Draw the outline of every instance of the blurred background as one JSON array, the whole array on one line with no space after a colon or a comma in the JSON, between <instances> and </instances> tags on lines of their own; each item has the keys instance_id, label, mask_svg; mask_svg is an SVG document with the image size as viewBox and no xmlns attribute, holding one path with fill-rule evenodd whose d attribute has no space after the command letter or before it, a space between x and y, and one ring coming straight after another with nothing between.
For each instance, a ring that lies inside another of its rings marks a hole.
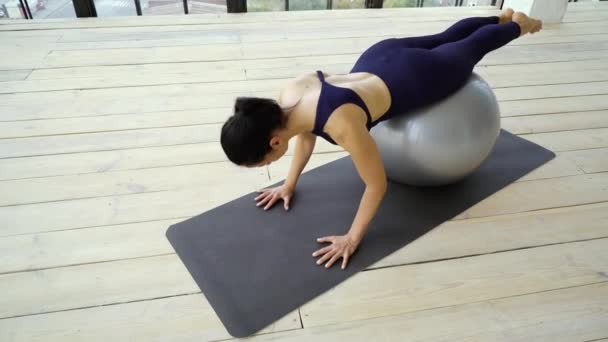
<instances>
[{"instance_id":1,"label":"blurred background","mask_svg":"<svg viewBox=\"0 0 608 342\"><path fill-rule=\"evenodd\" d=\"M20 19L27 18L27 7L35 19L76 17L72 0L0 0L0 19ZM247 0L247 12L272 11L288 11L335 9L348 9L365 8L365 0ZM451 6L486 6L491 5L496 1L488 0L384 0L382 7L428 7ZM132 16L137 15L135 0L94 0L94 2L98 17L121 16ZM142 15L157 15L184 14L184 0L140 0ZM187 0L188 13L227 13L227 0Z\"/></svg>"}]
</instances>

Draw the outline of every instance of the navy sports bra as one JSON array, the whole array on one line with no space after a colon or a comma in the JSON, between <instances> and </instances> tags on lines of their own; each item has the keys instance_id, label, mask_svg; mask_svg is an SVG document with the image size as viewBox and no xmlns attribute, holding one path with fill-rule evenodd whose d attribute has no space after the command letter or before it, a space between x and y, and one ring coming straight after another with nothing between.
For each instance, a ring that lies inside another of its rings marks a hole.
<instances>
[{"instance_id":1,"label":"navy sports bra","mask_svg":"<svg viewBox=\"0 0 608 342\"><path fill-rule=\"evenodd\" d=\"M323 73L317 69L317 74L321 82L321 90L316 111L316 115L314 127L312 133L322 137L332 144L337 145L335 141L327 134L323 130L324 127L332 112L340 106L346 103L352 103L361 107L365 112L367 116L367 125L368 131L373 125L371 115L365 103L356 92L349 88L337 87L326 82Z\"/></svg>"}]
</instances>

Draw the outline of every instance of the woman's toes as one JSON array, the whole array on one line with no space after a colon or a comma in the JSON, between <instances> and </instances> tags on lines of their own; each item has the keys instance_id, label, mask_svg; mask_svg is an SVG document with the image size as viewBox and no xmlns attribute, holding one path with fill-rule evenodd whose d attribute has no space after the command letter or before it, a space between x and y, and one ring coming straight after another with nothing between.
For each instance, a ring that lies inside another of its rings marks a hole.
<instances>
[{"instance_id":1,"label":"woman's toes","mask_svg":"<svg viewBox=\"0 0 608 342\"><path fill-rule=\"evenodd\" d=\"M533 33L540 32L538 31L542 30L543 22L540 20L536 20L537 22L533 31Z\"/></svg>"}]
</instances>

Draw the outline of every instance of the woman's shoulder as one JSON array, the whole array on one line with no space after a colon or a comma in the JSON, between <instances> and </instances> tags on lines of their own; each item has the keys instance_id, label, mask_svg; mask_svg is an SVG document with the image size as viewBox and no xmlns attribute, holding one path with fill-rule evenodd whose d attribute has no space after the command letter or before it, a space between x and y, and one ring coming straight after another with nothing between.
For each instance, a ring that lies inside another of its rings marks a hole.
<instances>
[{"instance_id":1,"label":"woman's shoulder","mask_svg":"<svg viewBox=\"0 0 608 342\"><path fill-rule=\"evenodd\" d=\"M310 91L315 90L316 86L313 77L317 78L316 77L316 72L305 72L307 73L302 73L293 78L290 79L285 82L282 87L279 94L279 102L283 105L291 105L300 100L305 95Z\"/></svg>"}]
</instances>

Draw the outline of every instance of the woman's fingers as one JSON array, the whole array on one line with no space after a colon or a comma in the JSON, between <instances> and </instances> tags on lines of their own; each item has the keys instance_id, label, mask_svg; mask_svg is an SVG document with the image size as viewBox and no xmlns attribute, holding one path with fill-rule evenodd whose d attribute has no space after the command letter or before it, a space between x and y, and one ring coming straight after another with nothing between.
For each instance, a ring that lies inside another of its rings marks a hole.
<instances>
[{"instance_id":1,"label":"woman's fingers","mask_svg":"<svg viewBox=\"0 0 608 342\"><path fill-rule=\"evenodd\" d=\"M254 201L255 199L257 202L257 200L265 197L269 195L271 193L268 191L266 191L256 197L255 197Z\"/></svg>"},{"instance_id":2,"label":"woman's fingers","mask_svg":"<svg viewBox=\"0 0 608 342\"><path fill-rule=\"evenodd\" d=\"M325 266L327 268L331 267L335 262L337 260L342 256L338 253L334 253L334 254L331 259Z\"/></svg>"},{"instance_id":3,"label":"woman's fingers","mask_svg":"<svg viewBox=\"0 0 608 342\"><path fill-rule=\"evenodd\" d=\"M276 187L275 188L271 188L256 190L256 192L260 194L253 199L257 202L258 207L263 205L267 205L263 209L266 210L273 206L281 198L284 202L284 206L285 210L289 210L290 203L292 195L290 194L294 191L287 191L282 187Z\"/></svg>"},{"instance_id":4,"label":"woman's fingers","mask_svg":"<svg viewBox=\"0 0 608 342\"><path fill-rule=\"evenodd\" d=\"M276 201L278 200L279 196L275 194L275 195L270 196L270 200L266 206L265 205L264 210L266 210L273 206Z\"/></svg>"},{"instance_id":5,"label":"woman's fingers","mask_svg":"<svg viewBox=\"0 0 608 342\"><path fill-rule=\"evenodd\" d=\"M257 204L257 206L260 206L265 204L272 199L272 195L269 195L260 200Z\"/></svg>"},{"instance_id":6,"label":"woman's fingers","mask_svg":"<svg viewBox=\"0 0 608 342\"><path fill-rule=\"evenodd\" d=\"M332 246L326 246L316 251L311 255L314 257L315 257L325 253L331 250L332 248Z\"/></svg>"},{"instance_id":7,"label":"woman's fingers","mask_svg":"<svg viewBox=\"0 0 608 342\"><path fill-rule=\"evenodd\" d=\"M317 262L318 266L319 265L324 263L335 254L335 251L332 249L324 254Z\"/></svg>"},{"instance_id":8,"label":"woman's fingers","mask_svg":"<svg viewBox=\"0 0 608 342\"><path fill-rule=\"evenodd\" d=\"M327 237L322 237L317 239L318 242L331 242L333 243L335 237L333 236L325 236Z\"/></svg>"},{"instance_id":9,"label":"woman's fingers","mask_svg":"<svg viewBox=\"0 0 608 342\"><path fill-rule=\"evenodd\" d=\"M256 198L256 199L267 195L272 192L271 191L270 189L262 189L264 190L259 190L255 191L259 194Z\"/></svg>"},{"instance_id":10,"label":"woman's fingers","mask_svg":"<svg viewBox=\"0 0 608 342\"><path fill-rule=\"evenodd\" d=\"M265 196L263 197L258 201L257 206L259 206L269 201L270 200L270 196Z\"/></svg>"},{"instance_id":11,"label":"woman's fingers","mask_svg":"<svg viewBox=\"0 0 608 342\"><path fill-rule=\"evenodd\" d=\"M349 256L348 252L345 252L343 256L342 269L345 269L348 263L349 257Z\"/></svg>"}]
</instances>

